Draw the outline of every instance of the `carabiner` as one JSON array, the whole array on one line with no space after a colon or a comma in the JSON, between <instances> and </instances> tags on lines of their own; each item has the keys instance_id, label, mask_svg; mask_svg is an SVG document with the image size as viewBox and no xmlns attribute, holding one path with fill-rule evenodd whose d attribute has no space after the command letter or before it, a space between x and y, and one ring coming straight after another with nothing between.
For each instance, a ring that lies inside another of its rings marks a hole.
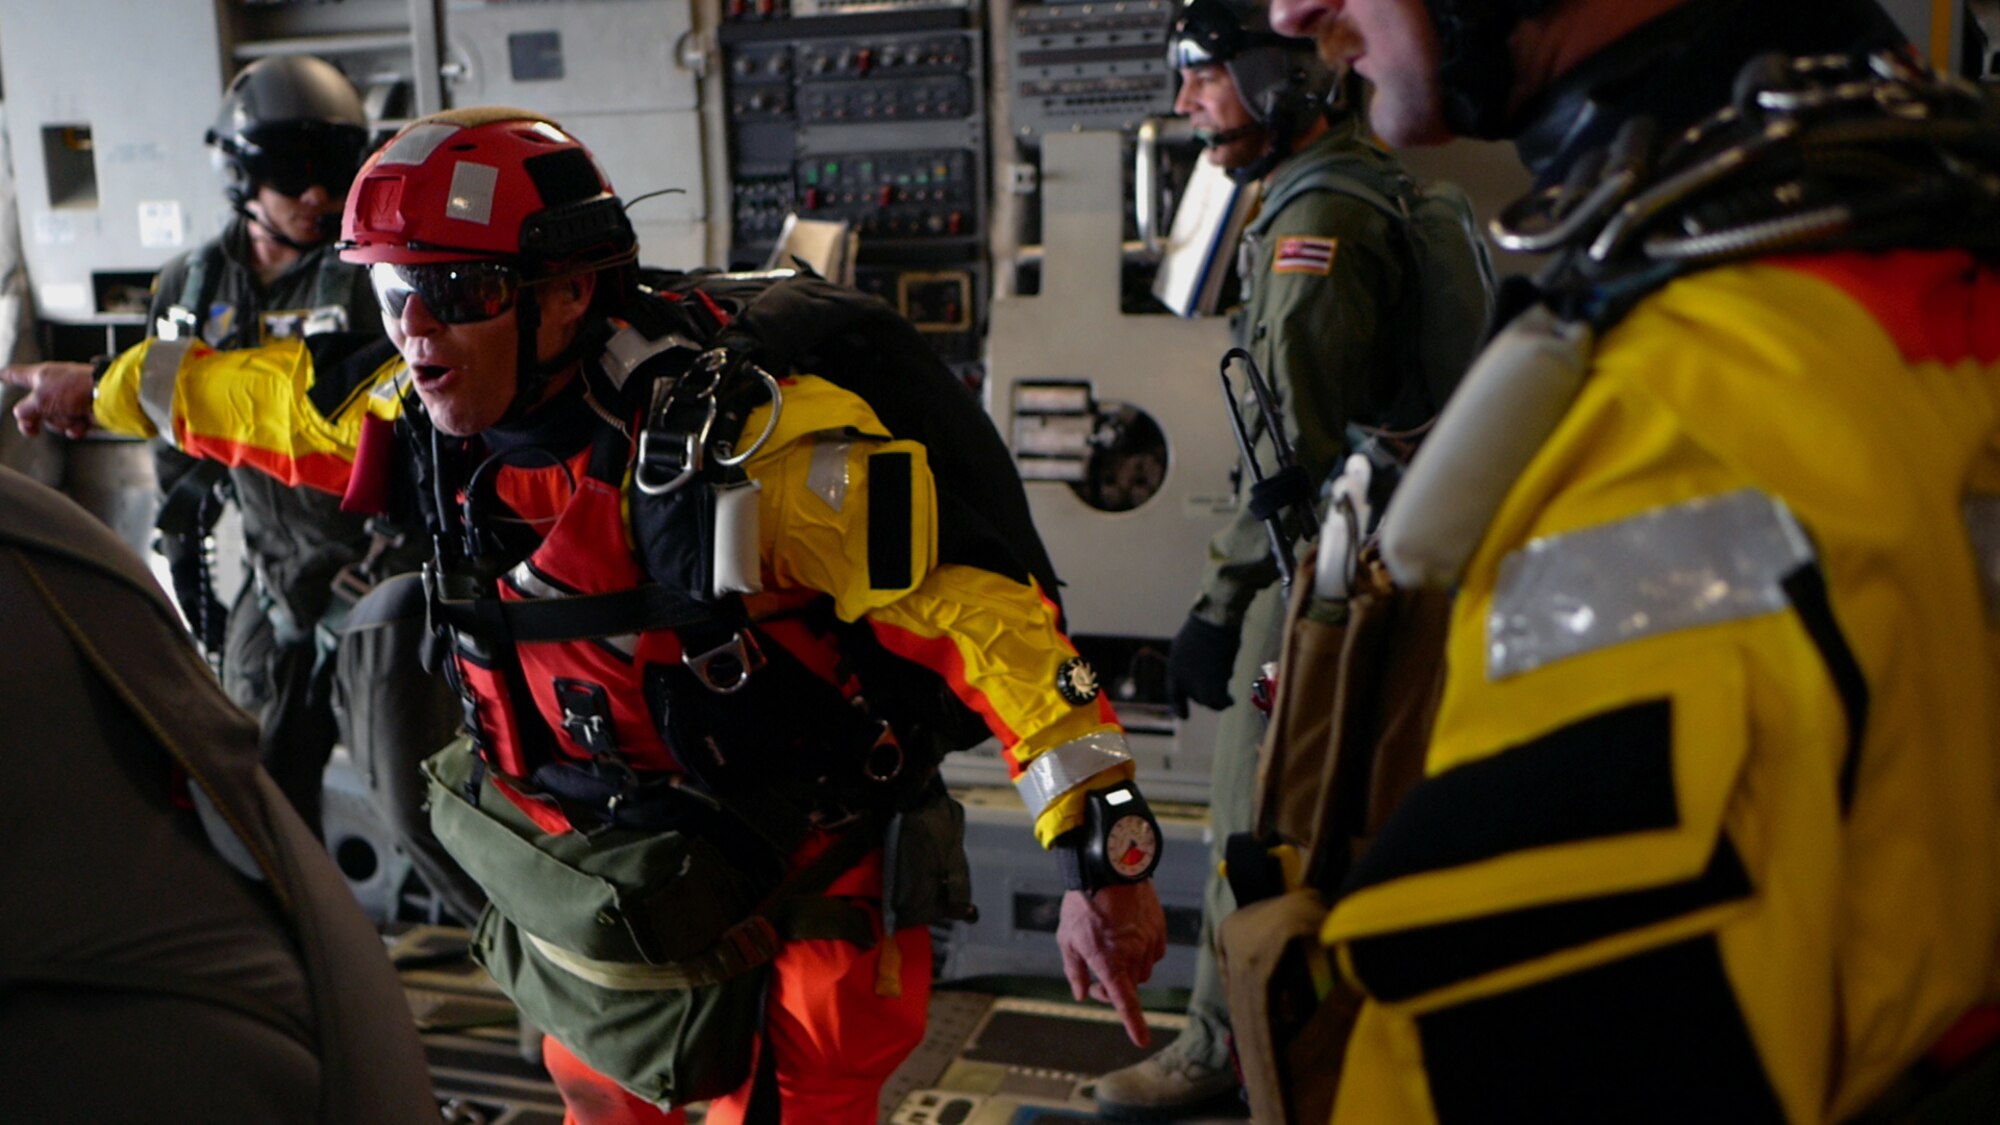
<instances>
[{"instance_id":1,"label":"carabiner","mask_svg":"<svg viewBox=\"0 0 2000 1125\"><path fill-rule=\"evenodd\" d=\"M664 470L677 473L669 480L648 479L648 472L658 464L667 464L670 455L654 449L652 439L657 435L671 432L649 428L641 431L634 474L634 484L643 494L661 495L673 492L686 484L703 468L705 451L718 415L718 406L710 395L702 423L696 432L682 434L683 447L679 452L677 466Z\"/></svg>"}]
</instances>

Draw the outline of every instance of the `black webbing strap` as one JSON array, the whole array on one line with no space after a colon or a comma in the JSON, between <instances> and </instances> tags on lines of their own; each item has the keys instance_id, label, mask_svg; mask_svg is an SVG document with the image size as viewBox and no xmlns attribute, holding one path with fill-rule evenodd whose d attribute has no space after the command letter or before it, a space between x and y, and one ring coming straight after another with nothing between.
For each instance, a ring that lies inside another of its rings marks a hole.
<instances>
[{"instance_id":1,"label":"black webbing strap","mask_svg":"<svg viewBox=\"0 0 2000 1125\"><path fill-rule=\"evenodd\" d=\"M825 889L881 842L886 818L873 814L851 825L826 851L778 884L747 917L733 926L703 953L666 965L646 968L656 987L696 988L720 984L756 969L774 959L788 940L840 939L867 950L875 945L875 931L862 907L822 895Z\"/></svg>"},{"instance_id":2,"label":"black webbing strap","mask_svg":"<svg viewBox=\"0 0 2000 1125\"><path fill-rule=\"evenodd\" d=\"M712 621L717 615L716 606L701 604L653 583L625 590L603 593L514 601L486 598L455 599L439 596L432 603L439 622L479 638L503 636L516 643L556 642L603 638L659 629L680 629Z\"/></svg>"},{"instance_id":3,"label":"black webbing strap","mask_svg":"<svg viewBox=\"0 0 2000 1125\"><path fill-rule=\"evenodd\" d=\"M1287 508L1310 509L1314 499L1314 483L1302 466L1291 464L1282 467L1270 476L1251 485L1247 505L1252 515L1260 521L1268 521L1278 516Z\"/></svg>"},{"instance_id":4,"label":"black webbing strap","mask_svg":"<svg viewBox=\"0 0 2000 1125\"><path fill-rule=\"evenodd\" d=\"M1866 677L1835 616L1825 575L1815 562L1797 568L1782 580L1781 586L1825 664L1844 711L1849 737L1839 773L1838 790L1843 815L1851 808L1858 781L1858 774L1870 707L1870 692Z\"/></svg>"},{"instance_id":5,"label":"black webbing strap","mask_svg":"<svg viewBox=\"0 0 2000 1125\"><path fill-rule=\"evenodd\" d=\"M220 462L197 458L167 489L154 522L155 529L169 535L205 534L211 530L221 512L220 506L209 504L217 486L228 480L228 468Z\"/></svg>"}]
</instances>

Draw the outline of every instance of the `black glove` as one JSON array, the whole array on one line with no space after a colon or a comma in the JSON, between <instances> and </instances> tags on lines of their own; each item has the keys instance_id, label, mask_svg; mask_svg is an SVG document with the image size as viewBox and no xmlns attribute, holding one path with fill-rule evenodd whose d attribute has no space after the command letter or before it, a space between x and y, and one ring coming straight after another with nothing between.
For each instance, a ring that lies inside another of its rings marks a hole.
<instances>
[{"instance_id":1,"label":"black glove","mask_svg":"<svg viewBox=\"0 0 2000 1125\"><path fill-rule=\"evenodd\" d=\"M1239 642L1239 633L1190 615L1173 640L1168 657L1167 683L1170 706L1178 717L1187 718L1189 698L1210 709L1221 711L1234 704L1228 688Z\"/></svg>"}]
</instances>

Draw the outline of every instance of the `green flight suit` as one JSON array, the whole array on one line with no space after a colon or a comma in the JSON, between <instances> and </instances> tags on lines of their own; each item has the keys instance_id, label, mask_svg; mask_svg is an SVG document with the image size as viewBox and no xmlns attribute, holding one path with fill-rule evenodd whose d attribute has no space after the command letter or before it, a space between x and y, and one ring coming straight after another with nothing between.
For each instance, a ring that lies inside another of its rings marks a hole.
<instances>
[{"instance_id":1,"label":"green flight suit","mask_svg":"<svg viewBox=\"0 0 2000 1125\"><path fill-rule=\"evenodd\" d=\"M1312 481L1323 481L1347 455L1346 425L1375 422L1398 377L1394 328L1408 267L1401 234L1381 211L1339 189L1343 179L1387 191L1401 171L1394 159L1361 138L1358 120L1349 117L1277 167L1265 184L1262 208L1246 229L1239 263L1246 298L1232 324L1239 344L1249 351L1275 392L1287 438ZM1250 686L1264 664L1277 660L1284 604L1266 531L1240 499L1236 516L1211 540L1194 615L1237 632L1241 640L1230 686L1234 704L1221 714L1213 760L1210 810L1213 872L1229 834L1250 830L1257 751L1266 719L1250 702ZM1185 1035L1204 1036L1205 1057L1227 1062L1222 1045L1228 1019L1212 946L1214 924L1236 908L1226 882L1212 873L1204 897L1204 935L1189 1009L1192 1021ZM1241 411L1253 434L1254 449L1267 471L1275 465L1270 437L1243 380L1238 380ZM1211 440L1230 440L1219 428Z\"/></svg>"}]
</instances>

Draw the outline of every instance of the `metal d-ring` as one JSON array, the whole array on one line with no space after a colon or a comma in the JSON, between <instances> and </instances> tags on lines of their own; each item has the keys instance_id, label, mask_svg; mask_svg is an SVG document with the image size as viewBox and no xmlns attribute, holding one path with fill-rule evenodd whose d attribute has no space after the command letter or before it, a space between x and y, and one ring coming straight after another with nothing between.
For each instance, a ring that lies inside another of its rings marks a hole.
<instances>
[{"instance_id":1,"label":"metal d-ring","mask_svg":"<svg viewBox=\"0 0 2000 1125\"><path fill-rule=\"evenodd\" d=\"M747 450L730 457L714 456L715 462L725 467L736 467L747 461L762 449L774 434L778 424L782 408L782 392L778 382L767 370L755 364L747 364L749 368L762 379L770 396L771 408L767 423L763 431ZM713 406L711 402L711 423L714 417Z\"/></svg>"}]
</instances>

